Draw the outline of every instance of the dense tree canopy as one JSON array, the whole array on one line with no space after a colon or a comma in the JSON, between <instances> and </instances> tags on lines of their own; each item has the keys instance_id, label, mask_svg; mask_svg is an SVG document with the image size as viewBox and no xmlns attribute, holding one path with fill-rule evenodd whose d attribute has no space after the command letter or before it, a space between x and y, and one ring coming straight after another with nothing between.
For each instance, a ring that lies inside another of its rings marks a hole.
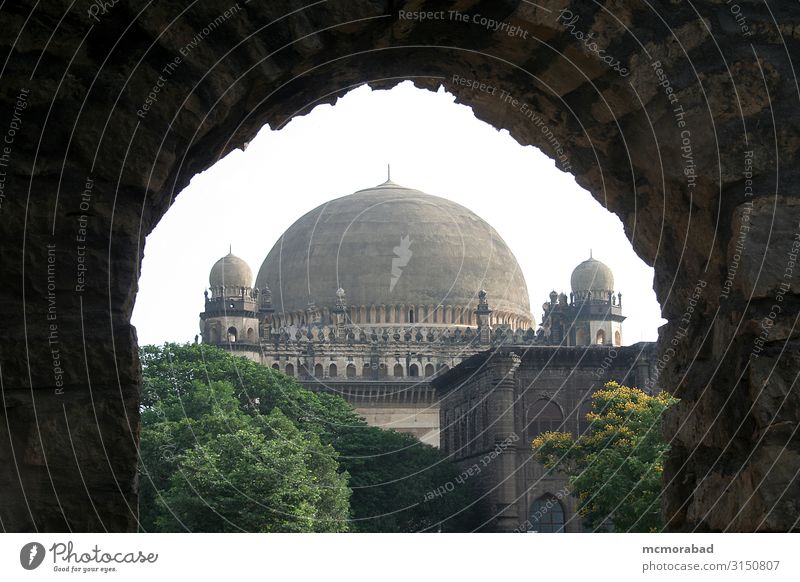
<instances>
[{"instance_id":1,"label":"dense tree canopy","mask_svg":"<svg viewBox=\"0 0 800 582\"><path fill-rule=\"evenodd\" d=\"M347 402L337 396L305 390L296 380L264 366L210 346L169 344L160 347L146 346L141 349L143 373L140 497L140 522L144 531L468 531L478 520L478 506L471 482L433 498L429 493L455 480L461 472L434 448L404 434L367 426Z\"/></svg>"},{"instance_id":2,"label":"dense tree canopy","mask_svg":"<svg viewBox=\"0 0 800 582\"><path fill-rule=\"evenodd\" d=\"M353 518L352 529L361 532L469 531L479 525L482 508L479 496L472 482L459 482L461 471L445 459L439 450L424 444L407 434L370 427L353 430L344 430L335 445L340 454L340 463L351 476Z\"/></svg>"},{"instance_id":3,"label":"dense tree canopy","mask_svg":"<svg viewBox=\"0 0 800 582\"><path fill-rule=\"evenodd\" d=\"M532 443L534 458L548 469L561 471L569 476L572 493L579 498L580 512L588 528L602 530L611 525L615 531L651 531L660 529L663 525L660 510L662 463L669 446L661 437L660 420L664 410L678 401L665 392L651 396L638 389L610 382L592 395L592 408L586 419L592 423L588 431L577 437L565 432L550 432L537 436Z\"/></svg>"},{"instance_id":4,"label":"dense tree canopy","mask_svg":"<svg viewBox=\"0 0 800 582\"><path fill-rule=\"evenodd\" d=\"M307 394L270 370L259 379L248 373L248 362L218 350L197 346L166 346L162 348L142 348L144 377L141 448L140 520L145 531L347 531L349 514L347 474L339 471L336 451L319 437L324 428L302 414L291 420L277 404L297 413ZM264 415L258 412L261 399L275 403ZM234 376L240 370L248 385Z\"/></svg>"}]
</instances>

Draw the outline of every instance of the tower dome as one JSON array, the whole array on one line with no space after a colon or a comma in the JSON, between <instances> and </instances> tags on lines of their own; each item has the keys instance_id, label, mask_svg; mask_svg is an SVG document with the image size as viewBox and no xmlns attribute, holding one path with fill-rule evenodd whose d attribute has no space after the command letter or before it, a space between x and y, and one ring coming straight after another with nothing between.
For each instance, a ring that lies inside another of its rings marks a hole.
<instances>
[{"instance_id":1,"label":"tower dome","mask_svg":"<svg viewBox=\"0 0 800 582\"><path fill-rule=\"evenodd\" d=\"M581 295L589 291L596 295L598 292L606 293L614 291L614 279L613 274L610 268L602 262L590 257L589 259L579 264L573 271L571 277L571 286L574 293Z\"/></svg>"},{"instance_id":2,"label":"tower dome","mask_svg":"<svg viewBox=\"0 0 800 582\"><path fill-rule=\"evenodd\" d=\"M467 324L479 302L479 290L485 289L495 318L519 327L528 327L533 324L526 285L519 265L506 244L494 229L474 213L456 203L387 181L381 185L330 201L306 213L282 235L263 262L256 280L258 289L268 284L272 290L275 314L302 314L312 306L323 309L336 307L337 289L346 292L346 301L351 310L362 310L361 323L440 323Z\"/></svg>"},{"instance_id":3,"label":"tower dome","mask_svg":"<svg viewBox=\"0 0 800 582\"><path fill-rule=\"evenodd\" d=\"M222 287L252 287L253 276L252 271L248 264L242 259L230 253L218 260L213 266L210 272L209 279L209 284L211 288Z\"/></svg>"}]
</instances>

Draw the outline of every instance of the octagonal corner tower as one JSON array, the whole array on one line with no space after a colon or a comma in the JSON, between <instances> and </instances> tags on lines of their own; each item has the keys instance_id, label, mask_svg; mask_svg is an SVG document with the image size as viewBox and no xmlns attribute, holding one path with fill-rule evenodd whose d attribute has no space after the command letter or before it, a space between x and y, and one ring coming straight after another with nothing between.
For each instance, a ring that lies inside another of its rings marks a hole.
<instances>
[{"instance_id":1,"label":"octagonal corner tower","mask_svg":"<svg viewBox=\"0 0 800 582\"><path fill-rule=\"evenodd\" d=\"M351 321L357 324L386 326L416 324L427 326L472 326L480 290L486 290L492 314L492 323L509 325L516 330L534 327L526 284L518 263L506 244L493 228L473 212L456 203L387 181L381 185L330 201L305 214L282 235L268 254L257 275L256 288L271 288L275 314L279 322L303 324L313 309L325 320L336 305L338 291L351 314Z\"/></svg>"}]
</instances>

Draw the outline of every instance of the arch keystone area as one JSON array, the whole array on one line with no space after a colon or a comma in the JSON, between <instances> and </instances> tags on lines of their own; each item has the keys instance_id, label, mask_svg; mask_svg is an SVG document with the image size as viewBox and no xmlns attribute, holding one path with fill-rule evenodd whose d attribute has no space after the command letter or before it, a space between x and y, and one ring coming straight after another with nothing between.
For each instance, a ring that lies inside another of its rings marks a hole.
<instances>
[{"instance_id":1,"label":"arch keystone area","mask_svg":"<svg viewBox=\"0 0 800 582\"><path fill-rule=\"evenodd\" d=\"M363 83L386 89L408 79L424 89L446 88L482 120L543 151L621 219L637 253L656 268L654 285L668 323L660 329L660 383L682 399L663 426L673 446L665 469L664 512L672 530L784 531L798 528L800 449L798 437L800 348L797 329L800 236L798 82L790 55L798 55L800 15L794 3L748 3L737 20L718 2L568 2L451 2L441 19L407 15L399 2L247 3L224 0L192 5L121 3L98 9L79 4L65 14L61 3L5 4L1 12L3 57L0 72L0 218L2 293L0 464L0 523L9 531L132 531L137 525L136 474L140 372L135 329L130 324L145 239L190 179L235 148L242 148L266 123L274 129ZM415 2L414 12L440 12L439 2ZM558 193L542 193L556 206Z\"/></svg>"}]
</instances>

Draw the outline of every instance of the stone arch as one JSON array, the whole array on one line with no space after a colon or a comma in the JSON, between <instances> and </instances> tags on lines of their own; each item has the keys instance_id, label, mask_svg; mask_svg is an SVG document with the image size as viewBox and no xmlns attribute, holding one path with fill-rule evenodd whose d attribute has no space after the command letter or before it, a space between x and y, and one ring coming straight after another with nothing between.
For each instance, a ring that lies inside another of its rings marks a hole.
<instances>
[{"instance_id":1,"label":"stone arch","mask_svg":"<svg viewBox=\"0 0 800 582\"><path fill-rule=\"evenodd\" d=\"M531 506L528 523L531 525L529 531L543 533L561 533L565 532L565 511L561 501L551 494L546 494L534 500Z\"/></svg>"},{"instance_id":2,"label":"stone arch","mask_svg":"<svg viewBox=\"0 0 800 582\"><path fill-rule=\"evenodd\" d=\"M215 326L211 326L209 329L209 342L213 344L219 343L220 340L219 335L219 331Z\"/></svg>"},{"instance_id":3,"label":"stone arch","mask_svg":"<svg viewBox=\"0 0 800 582\"><path fill-rule=\"evenodd\" d=\"M255 342L255 333L253 328L250 326L247 330L246 334L247 340L250 344Z\"/></svg>"},{"instance_id":4,"label":"stone arch","mask_svg":"<svg viewBox=\"0 0 800 582\"><path fill-rule=\"evenodd\" d=\"M234 326L230 326L227 330L227 341L231 343L236 343L238 338L238 331L236 327Z\"/></svg>"},{"instance_id":5,"label":"stone arch","mask_svg":"<svg viewBox=\"0 0 800 582\"><path fill-rule=\"evenodd\" d=\"M614 345L617 346L621 346L621 334L619 330L618 330L614 332Z\"/></svg>"},{"instance_id":6,"label":"stone arch","mask_svg":"<svg viewBox=\"0 0 800 582\"><path fill-rule=\"evenodd\" d=\"M605 330L601 329L599 329L596 334L595 339L595 344L599 345L603 345L606 343Z\"/></svg>"},{"instance_id":7,"label":"stone arch","mask_svg":"<svg viewBox=\"0 0 800 582\"><path fill-rule=\"evenodd\" d=\"M276 362L272 364L271 368L275 370L280 370L280 366L278 362Z\"/></svg>"},{"instance_id":8,"label":"stone arch","mask_svg":"<svg viewBox=\"0 0 800 582\"><path fill-rule=\"evenodd\" d=\"M314 377L317 378L323 378L324 374L324 370L322 364L318 363L316 363L314 367Z\"/></svg>"},{"instance_id":9,"label":"stone arch","mask_svg":"<svg viewBox=\"0 0 800 582\"><path fill-rule=\"evenodd\" d=\"M337 377L338 371L337 366L334 362L329 365L329 374L328 372L329 377L333 378Z\"/></svg>"},{"instance_id":10,"label":"stone arch","mask_svg":"<svg viewBox=\"0 0 800 582\"><path fill-rule=\"evenodd\" d=\"M347 378L355 378L356 376L356 367L353 363L349 363L346 367L345 372Z\"/></svg>"},{"instance_id":11,"label":"stone arch","mask_svg":"<svg viewBox=\"0 0 800 582\"><path fill-rule=\"evenodd\" d=\"M397 362L394 366L393 373L394 377L403 377L404 375L404 370L402 364L398 363Z\"/></svg>"},{"instance_id":12,"label":"stone arch","mask_svg":"<svg viewBox=\"0 0 800 582\"><path fill-rule=\"evenodd\" d=\"M293 376L295 375L295 371L294 366L292 363L287 363L284 369L284 373L288 376Z\"/></svg>"},{"instance_id":13,"label":"stone arch","mask_svg":"<svg viewBox=\"0 0 800 582\"><path fill-rule=\"evenodd\" d=\"M84 190L89 175L94 198L116 194L114 211L95 207L92 216L96 247L111 250L97 260L83 295L75 292L70 268L56 272L61 352L72 397L60 419L37 433L27 394L36 388L38 410L62 411L48 365L30 373L18 364L3 365L8 398L24 403L3 412L15 438L34 433L40 441L20 445L43 451L43 458L74 458L65 440L66 421L83 422L91 377L95 385L118 386L113 395L92 394L108 420L78 448L77 465L95 466L108 446L114 451L114 464L92 476L98 509L93 511L78 475L56 475L62 512L52 517L53 491L32 492L51 475L50 466L26 464L0 515L7 530L135 530L138 401L141 381L135 334L130 322L144 239L192 177L247 141L264 125L280 126L312 104L333 102L349 87L363 81L384 89L410 77L421 87L449 89L481 119L508 132L521 143L540 147L622 220L638 254L656 267L655 289L667 321L663 336L673 336L698 279L708 286L696 315L714 323L714 343L703 343L707 328L694 326L659 375L663 386L684 386L682 405L666 413L667 439L676 436L670 463L665 468L665 505L669 528L783 531L797 521L800 509L759 515L757 508L797 493L798 484L770 473L773 444L755 441L715 419L722 394L731 410L751 410L758 430L767 431L775 411L755 397L773 369L779 380L790 386L799 367L788 332L771 336L758 366L745 375L742 367L754 350L752 332L740 323L767 318L782 276L783 255L777 245L753 238L752 256L743 255L730 302L719 299L745 212L754 232L772 228L773 240L791 239L797 202L785 193L798 190L797 140L774 138L774 118L786 135L798 135L797 98L789 51L774 50L782 31L763 19L751 39L753 54L738 59L733 73L724 55L738 54L741 39L716 18L700 24L691 11L666 11L656 18L645 3L625 5L623 19L610 18L605 7L581 6L581 24L601 27L623 68L603 67L589 53L577 50L574 37L553 14L519 3L483 3L482 14L499 22L518 22L533 33L522 51L519 38L487 33L476 26L450 27L445 49L435 26L401 19L383 3L316 3L286 19L279 3L253 3L237 17L235 32L221 27L184 60L188 82L170 83L153 109L136 113L143 100L133 88L152 87L164 65L163 53L179 54L184 39L161 30L183 7L164 5L163 19L139 23L136 46L116 42L129 33L117 24L133 14L120 4L104 23L105 34L83 19L62 19L57 3L37 7L37 20L59 22L60 51L39 62L34 78L24 66L30 54L46 51L46 38L37 27L20 25L3 86L24 87L33 82L39 105L57 99L58 123L48 122L49 107L28 107L24 123L41 131L16 136L14 179L6 184L6 200L25 200L28 191L42 192L38 206L59 210L26 215L24 204L5 205L0 273L16 281L3 303L5 333L0 342L4 362L47 361L51 347L17 339L47 336L49 322L36 311L48 254L30 251L54 243L64 264L75 264L74 209L55 203L59 192ZM683 421L716 430L715 441L742 449L750 479L692 497L695 488L726 480L730 468L715 465L718 451L692 456L701 436L677 430ZM534 106L538 122L452 77L471 74ZM178 20L187 29L201 30L231 5L214 0L191 7ZM712 153L693 157L687 168L670 96L677 95L691 130L691 151ZM720 497L753 499L733 524L721 504L708 510L692 505L697 498ZM85 58L68 94L40 80L61 78L69 58L80 46ZM753 208L742 205L743 145L752 147ZM261 58L273 51L270 38L297 38L300 30L307 37L285 46L267 68ZM668 96L661 90L651 67L658 61L676 90ZM800 407L786 406L774 422L797 424ZM791 329L792 313L783 313L772 329ZM784 14L779 25L790 29L800 24L798 15ZM784 461L784 475L795 475L800 460ZM719 364L710 376L696 355ZM15 98L8 92L1 109L13 112ZM38 143L54 144L31 162ZM98 315L82 329L81 311ZM273 22L276 35L253 34ZM114 324L113 349L108 349L108 322ZM11 439L4 439L0 458L9 456ZM423 2L414 9L437 10L437 4ZM84 349L96 355L84 370ZM117 79L127 79L128 85L112 91ZM70 141L64 128L84 138ZM772 81L757 73L768 68ZM683 246L683 240L709 242ZM466 2L451 7L468 11Z\"/></svg>"},{"instance_id":14,"label":"stone arch","mask_svg":"<svg viewBox=\"0 0 800 582\"><path fill-rule=\"evenodd\" d=\"M409 377L419 377L419 367L416 363L412 363L409 367Z\"/></svg>"},{"instance_id":15,"label":"stone arch","mask_svg":"<svg viewBox=\"0 0 800 582\"><path fill-rule=\"evenodd\" d=\"M435 373L434 365L431 363L429 363L425 365L425 376L428 377L432 377Z\"/></svg>"},{"instance_id":16,"label":"stone arch","mask_svg":"<svg viewBox=\"0 0 800 582\"><path fill-rule=\"evenodd\" d=\"M529 407L526 417L526 426L529 436L532 438L545 432L560 431L564 421L564 415L559 405L552 400L543 398L537 400Z\"/></svg>"}]
</instances>

